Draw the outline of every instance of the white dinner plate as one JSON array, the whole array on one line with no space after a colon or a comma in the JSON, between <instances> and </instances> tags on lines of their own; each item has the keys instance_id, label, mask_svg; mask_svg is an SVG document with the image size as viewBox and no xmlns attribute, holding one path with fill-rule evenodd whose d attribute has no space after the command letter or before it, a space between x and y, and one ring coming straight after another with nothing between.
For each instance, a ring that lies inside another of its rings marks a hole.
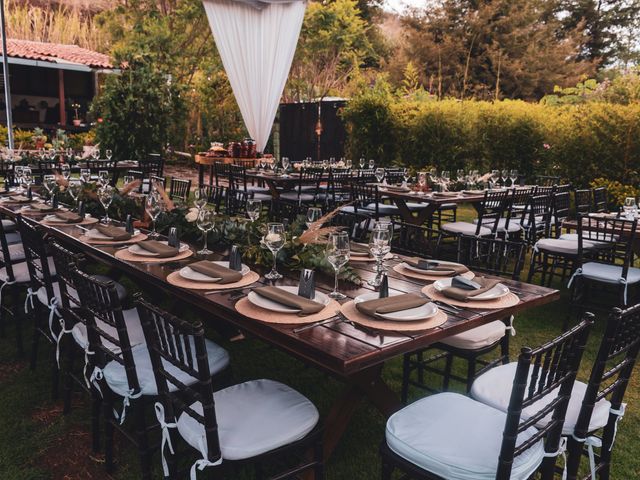
<instances>
[{"instance_id":1,"label":"white dinner plate","mask_svg":"<svg viewBox=\"0 0 640 480\"><path fill-rule=\"evenodd\" d=\"M499 282L498 284L491 289L479 295L475 296L469 300L492 300L497 299L509 294L510 292L509 288ZM451 286L452 278L445 278L437 281L433 283L434 288L439 292L441 292L446 288Z\"/></svg>"},{"instance_id":2,"label":"white dinner plate","mask_svg":"<svg viewBox=\"0 0 640 480\"><path fill-rule=\"evenodd\" d=\"M85 234L86 237L97 240L112 240L112 238L106 235L105 235L98 230L94 228L87 231ZM132 237L140 234L140 230L138 229L134 229L134 233L133 233Z\"/></svg>"},{"instance_id":3,"label":"white dinner plate","mask_svg":"<svg viewBox=\"0 0 640 480\"><path fill-rule=\"evenodd\" d=\"M181 277L191 281L209 283L214 282L221 279L203 274L192 269L188 266L182 268L179 272ZM247 265L243 264L242 268L240 273L244 276L251 271ZM223 267L229 268L229 261L215 261L214 263Z\"/></svg>"},{"instance_id":4,"label":"white dinner plate","mask_svg":"<svg viewBox=\"0 0 640 480\"><path fill-rule=\"evenodd\" d=\"M436 272L431 272L427 270L414 267L403 261L402 267L414 272L429 275L438 275L442 273ZM440 265L444 266L449 265L456 266L460 266L461 264L455 262L443 261L439 260L435 261L432 262L436 262Z\"/></svg>"},{"instance_id":5,"label":"white dinner plate","mask_svg":"<svg viewBox=\"0 0 640 480\"><path fill-rule=\"evenodd\" d=\"M157 256L157 254L146 250L138 245L135 244L128 247L127 250L134 255L152 257ZM185 252L183 251L189 250L189 245L185 244L186 243L181 243L179 250L180 253ZM163 245L168 245L168 241L162 241Z\"/></svg>"},{"instance_id":6,"label":"white dinner plate","mask_svg":"<svg viewBox=\"0 0 640 480\"><path fill-rule=\"evenodd\" d=\"M259 307L269 310L281 313L297 313L301 310L286 306L274 301L261 296L252 291L248 294L247 298L251 303ZM321 292L316 292L315 299L313 300L326 306L330 302L330 298L325 294ZM276 287L291 293L297 294L298 290L298 286L283 286L281 287Z\"/></svg>"},{"instance_id":7,"label":"white dinner plate","mask_svg":"<svg viewBox=\"0 0 640 480\"><path fill-rule=\"evenodd\" d=\"M415 321L427 319L437 314L438 312L438 308L434 303L430 302L418 307L401 311L384 314L378 314L379 317L389 320L402 322L403 321ZM374 292L360 295L354 299L355 304L379 298L379 294ZM399 294L395 293L394 294L390 294L390 296L395 296Z\"/></svg>"},{"instance_id":8,"label":"white dinner plate","mask_svg":"<svg viewBox=\"0 0 640 480\"><path fill-rule=\"evenodd\" d=\"M65 220L61 219L54 214L51 214L44 217L44 220L49 223L62 223L66 224L68 222ZM91 218L91 214L85 214L85 219ZM77 222L75 223L71 223L68 225L73 225L77 223L81 223L82 222Z\"/></svg>"}]
</instances>

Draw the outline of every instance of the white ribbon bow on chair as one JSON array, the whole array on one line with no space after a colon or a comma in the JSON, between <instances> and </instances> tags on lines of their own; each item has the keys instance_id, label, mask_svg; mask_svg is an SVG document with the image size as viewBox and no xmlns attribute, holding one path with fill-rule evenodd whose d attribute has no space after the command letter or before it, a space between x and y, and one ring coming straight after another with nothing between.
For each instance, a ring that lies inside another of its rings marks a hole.
<instances>
[{"instance_id":1,"label":"white ribbon bow on chair","mask_svg":"<svg viewBox=\"0 0 640 480\"><path fill-rule=\"evenodd\" d=\"M222 457L215 462L208 461L207 448L204 442L204 436L198 440L200 451L202 455L202 458L196 461L192 466L190 472L190 480L197 480L197 470L202 471L206 468L220 465L222 462Z\"/></svg>"},{"instance_id":2,"label":"white ribbon bow on chair","mask_svg":"<svg viewBox=\"0 0 640 480\"><path fill-rule=\"evenodd\" d=\"M161 455L164 477L168 477L170 473L164 452L165 450L165 445L168 447L171 454L175 454L168 429L171 428L177 428L177 424L175 422L171 423L167 423L165 417L165 413L163 405L157 401L154 405L155 413L161 429Z\"/></svg>"},{"instance_id":3,"label":"white ribbon bow on chair","mask_svg":"<svg viewBox=\"0 0 640 480\"><path fill-rule=\"evenodd\" d=\"M562 476L562 480L566 480L567 476L567 461L566 457L567 437L561 437L557 452L545 452L543 457L550 458L557 458L558 456L562 456L564 465L563 470Z\"/></svg>"}]
</instances>

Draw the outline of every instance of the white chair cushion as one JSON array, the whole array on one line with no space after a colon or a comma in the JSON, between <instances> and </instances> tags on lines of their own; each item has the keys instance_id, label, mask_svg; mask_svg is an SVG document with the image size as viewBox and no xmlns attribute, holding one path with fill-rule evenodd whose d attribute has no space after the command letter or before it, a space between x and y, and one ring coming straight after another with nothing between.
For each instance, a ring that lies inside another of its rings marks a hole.
<instances>
[{"instance_id":1,"label":"white chair cushion","mask_svg":"<svg viewBox=\"0 0 640 480\"><path fill-rule=\"evenodd\" d=\"M511 218L507 229L508 233L515 233L521 231L522 227L519 219ZM498 221L497 232L505 232L506 218L500 218ZM492 229L495 223L495 219L483 219L483 225L490 229ZM474 219L473 223L476 224L478 223L478 219Z\"/></svg>"},{"instance_id":2,"label":"white chair cushion","mask_svg":"<svg viewBox=\"0 0 640 480\"><path fill-rule=\"evenodd\" d=\"M437 210L439 211L446 210L456 210L457 208L457 204L455 203L446 203L441 205L440 205Z\"/></svg>"},{"instance_id":3,"label":"white chair cushion","mask_svg":"<svg viewBox=\"0 0 640 480\"><path fill-rule=\"evenodd\" d=\"M450 233L470 235L475 235L476 233L477 225L468 222L458 221L443 224L441 228L443 230ZM482 236L486 236L491 235L492 231L484 226L480 228L479 235Z\"/></svg>"},{"instance_id":4,"label":"white chair cushion","mask_svg":"<svg viewBox=\"0 0 640 480\"><path fill-rule=\"evenodd\" d=\"M304 438L317 424L319 417L316 407L305 397L291 388L281 383L265 379L260 379L243 383L229 387L214 393L215 407L222 458L226 460L239 460L254 457ZM199 451L202 443L206 449L205 433L203 425L185 412L177 420L177 430L188 443ZM202 414L202 404L197 402L190 406L197 413Z\"/></svg>"},{"instance_id":5,"label":"white chair cushion","mask_svg":"<svg viewBox=\"0 0 640 480\"><path fill-rule=\"evenodd\" d=\"M263 201L265 202L270 201L272 200L272 196L271 194L261 193L254 193L253 198L253 199Z\"/></svg>"},{"instance_id":6,"label":"white chair cushion","mask_svg":"<svg viewBox=\"0 0 640 480\"><path fill-rule=\"evenodd\" d=\"M138 314L137 309L133 309L123 310L123 315L127 330L131 347L145 343L145 339ZM88 348L88 342L85 325L81 323L76 323L72 329L72 335L77 344L83 349ZM117 329L101 320L97 320L97 324L99 328L114 338L118 338ZM120 348L106 340L104 340L107 347L116 353L120 352Z\"/></svg>"},{"instance_id":7,"label":"white chair cushion","mask_svg":"<svg viewBox=\"0 0 640 480\"><path fill-rule=\"evenodd\" d=\"M591 240L583 240L583 244L585 248L611 248L612 244L608 242L603 242ZM578 233L566 233L561 235L560 235L559 239L566 240L574 241L577 246L578 238Z\"/></svg>"},{"instance_id":8,"label":"white chair cushion","mask_svg":"<svg viewBox=\"0 0 640 480\"><path fill-rule=\"evenodd\" d=\"M142 394L154 396L158 394L152 364L146 344L139 344L131 349ZM129 390L129 385L124 367L121 363L112 360L103 369L104 378L114 393L124 397ZM229 356L227 351L213 342L205 339L206 351L207 351L209 367L211 375L215 375L227 367L229 363ZM197 380L191 376L162 359L163 366L171 375L185 385L193 385ZM194 365L197 369L197 363L194 343L190 342ZM169 391L175 391L177 387L168 381Z\"/></svg>"},{"instance_id":9,"label":"white chair cushion","mask_svg":"<svg viewBox=\"0 0 640 480\"><path fill-rule=\"evenodd\" d=\"M545 238L537 241L534 248L539 251L543 251L553 253L568 255L578 255L578 243L571 240L557 239Z\"/></svg>"},{"instance_id":10,"label":"white chair cushion","mask_svg":"<svg viewBox=\"0 0 640 480\"><path fill-rule=\"evenodd\" d=\"M24 249L22 243L17 243L13 244L9 244L8 247L10 260L14 262L24 260L25 258L25 254ZM0 248L0 256L4 261L3 254Z\"/></svg>"},{"instance_id":11,"label":"white chair cushion","mask_svg":"<svg viewBox=\"0 0 640 480\"><path fill-rule=\"evenodd\" d=\"M424 398L404 408L390 417L386 427L386 440L390 449L398 455L421 468L447 479L474 480L495 480L496 473L506 419L505 413L462 395L454 393L441 393ZM544 450L542 439L514 459L511 479L526 479L536 470L543 460ZM537 432L536 428L531 427L518 436L517 445L521 444Z\"/></svg>"},{"instance_id":12,"label":"white chair cushion","mask_svg":"<svg viewBox=\"0 0 640 480\"><path fill-rule=\"evenodd\" d=\"M7 219L2 219L2 226L5 233L13 232L15 231L17 227L16 223L11 220Z\"/></svg>"},{"instance_id":13,"label":"white chair cushion","mask_svg":"<svg viewBox=\"0 0 640 480\"><path fill-rule=\"evenodd\" d=\"M378 203L378 213L381 215L395 215L399 213L398 207L394 205L389 205L382 203ZM366 209L370 210L375 212L376 207L376 203L371 203L366 206Z\"/></svg>"},{"instance_id":14,"label":"white chair cushion","mask_svg":"<svg viewBox=\"0 0 640 480\"><path fill-rule=\"evenodd\" d=\"M491 369L481 375L474 381L470 393L473 398L490 406L506 412L509 402L517 364L515 361L506 365L502 365ZM575 381L566 415L563 431L563 435L570 435L574 431L587 385L579 381ZM588 430L593 431L606 425L609 416L610 402L602 398L595 406ZM529 418L557 396L557 391L555 391L523 410L523 418ZM552 418L548 416L537 423L538 428L544 426Z\"/></svg>"},{"instance_id":15,"label":"white chair cushion","mask_svg":"<svg viewBox=\"0 0 640 480\"><path fill-rule=\"evenodd\" d=\"M351 213L351 214L355 213L366 216L371 216L375 213L374 212L367 209L365 209L361 207L357 209L357 213L355 208L353 205L349 205L340 208L340 212Z\"/></svg>"},{"instance_id":16,"label":"white chair cushion","mask_svg":"<svg viewBox=\"0 0 640 480\"><path fill-rule=\"evenodd\" d=\"M429 205L425 203L421 203L407 202L406 205L410 211L417 211L422 210L428 207Z\"/></svg>"},{"instance_id":17,"label":"white chair cushion","mask_svg":"<svg viewBox=\"0 0 640 480\"><path fill-rule=\"evenodd\" d=\"M452 347L469 350L477 350L492 345L501 339L506 334L506 326L500 319L492 322L446 338L438 342Z\"/></svg>"},{"instance_id":18,"label":"white chair cushion","mask_svg":"<svg viewBox=\"0 0 640 480\"><path fill-rule=\"evenodd\" d=\"M291 201L312 202L316 197L312 194L306 193L302 193L298 196L298 192L285 192L280 195L280 198Z\"/></svg>"},{"instance_id":19,"label":"white chair cushion","mask_svg":"<svg viewBox=\"0 0 640 480\"><path fill-rule=\"evenodd\" d=\"M6 236L7 242L9 245L22 243L20 234L17 232L13 232L11 233L7 233Z\"/></svg>"},{"instance_id":20,"label":"white chair cushion","mask_svg":"<svg viewBox=\"0 0 640 480\"><path fill-rule=\"evenodd\" d=\"M618 283L622 277L622 273L623 267L618 265L613 265L594 262L589 262L582 265L582 276L594 280L609 283ZM640 268L630 267L627 274L627 284L636 283L640 281Z\"/></svg>"},{"instance_id":21,"label":"white chair cushion","mask_svg":"<svg viewBox=\"0 0 640 480\"><path fill-rule=\"evenodd\" d=\"M265 187L251 186L247 186L247 190L249 193L260 194L269 194L270 191L269 188Z\"/></svg>"},{"instance_id":22,"label":"white chair cushion","mask_svg":"<svg viewBox=\"0 0 640 480\"><path fill-rule=\"evenodd\" d=\"M28 266L26 262L21 262L16 264L12 265L13 272L15 279L16 283L26 283L30 281ZM0 269L0 282L5 282L8 280L8 276L7 271L5 267ZM48 257L48 263L51 276L56 274L55 267L52 257Z\"/></svg>"}]
</instances>

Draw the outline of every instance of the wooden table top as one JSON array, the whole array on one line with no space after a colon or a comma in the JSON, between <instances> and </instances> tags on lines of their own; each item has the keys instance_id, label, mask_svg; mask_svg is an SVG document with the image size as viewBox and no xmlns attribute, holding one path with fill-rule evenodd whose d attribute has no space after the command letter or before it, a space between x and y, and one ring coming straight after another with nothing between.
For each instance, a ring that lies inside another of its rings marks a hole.
<instances>
[{"instance_id":1,"label":"wooden table top","mask_svg":"<svg viewBox=\"0 0 640 480\"><path fill-rule=\"evenodd\" d=\"M405 192L387 189L382 186L379 186L379 193L393 200L399 199L410 202L419 203L432 203L438 205L450 203L476 203L482 201L484 198L484 193L480 194L465 194L456 192L452 195L443 195L436 192L432 192L420 193L412 191L410 192Z\"/></svg>"},{"instance_id":2,"label":"wooden table top","mask_svg":"<svg viewBox=\"0 0 640 480\"><path fill-rule=\"evenodd\" d=\"M512 307L494 310L466 309L454 315L449 315L446 323L439 327L416 333L399 333L375 331L352 325L337 317L331 322L295 333L296 326L265 323L245 317L235 310L232 295L238 291L219 291L208 295L202 291L190 290L170 285L166 280L167 275L196 260L194 256L183 261L163 264L133 263L114 258L116 248L90 245L77 240L84 232L76 226L46 227L53 235L94 259L118 269L144 283L160 289L208 313L207 322L227 322L246 332L274 345L306 362L344 378L380 364L391 358L425 347L448 336L459 333L492 321L504 318L530 308L559 300L559 291L539 286L504 279L500 280L520 297L520 303ZM426 283L405 277L393 271L391 267L402 259L397 257L387 263L389 267L390 290L398 292L418 292ZM373 290L366 285L359 286L340 281L340 289L350 298ZM351 264L365 282L375 276L373 263ZM316 280L316 289L327 292L332 289L333 278L319 274ZM299 272L287 272L280 267L286 278L278 281L278 285L295 285ZM0 204L0 213L10 217L17 216L12 207ZM261 267L254 267L260 275L267 271ZM222 258L219 253L208 257L213 260ZM269 284L262 276L258 284ZM246 294L251 287L243 290Z\"/></svg>"}]
</instances>

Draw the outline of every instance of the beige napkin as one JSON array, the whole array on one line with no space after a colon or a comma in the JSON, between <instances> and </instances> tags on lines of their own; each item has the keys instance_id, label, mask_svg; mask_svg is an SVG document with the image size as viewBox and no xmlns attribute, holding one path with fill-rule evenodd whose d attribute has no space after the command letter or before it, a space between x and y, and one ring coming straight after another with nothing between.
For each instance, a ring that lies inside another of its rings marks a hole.
<instances>
[{"instance_id":1,"label":"beige napkin","mask_svg":"<svg viewBox=\"0 0 640 480\"><path fill-rule=\"evenodd\" d=\"M37 210L41 212L51 212L57 210L57 208L53 207L53 206L41 203L33 203L27 208L29 208L33 210Z\"/></svg>"},{"instance_id":2,"label":"beige napkin","mask_svg":"<svg viewBox=\"0 0 640 480\"><path fill-rule=\"evenodd\" d=\"M82 222L81 221L83 220L81 216L75 213L71 212L56 211L54 214L56 218L57 218L61 220L65 223L69 223L69 224Z\"/></svg>"},{"instance_id":3,"label":"beige napkin","mask_svg":"<svg viewBox=\"0 0 640 480\"><path fill-rule=\"evenodd\" d=\"M138 246L149 252L155 253L157 258L165 258L177 256L179 252L178 248L171 247L165 244L158 241L152 240L148 240L146 241L142 241L137 243Z\"/></svg>"},{"instance_id":4,"label":"beige napkin","mask_svg":"<svg viewBox=\"0 0 640 480\"><path fill-rule=\"evenodd\" d=\"M115 241L122 241L131 239L131 234L127 232L125 228L119 227L109 226L97 224L94 228L102 234L106 236Z\"/></svg>"},{"instance_id":5,"label":"beige napkin","mask_svg":"<svg viewBox=\"0 0 640 480\"><path fill-rule=\"evenodd\" d=\"M371 317L377 317L381 314L385 314L407 310L419 307L429 302L428 299L420 295L412 293L370 300L362 302L356 304L356 308L362 313Z\"/></svg>"},{"instance_id":6,"label":"beige napkin","mask_svg":"<svg viewBox=\"0 0 640 480\"><path fill-rule=\"evenodd\" d=\"M273 286L269 286L265 287L261 287L253 290L254 292L263 297L292 308L300 309L301 313L307 315L317 313L324 309L324 305L318 302L311 300L305 298Z\"/></svg>"},{"instance_id":7,"label":"beige napkin","mask_svg":"<svg viewBox=\"0 0 640 480\"><path fill-rule=\"evenodd\" d=\"M468 272L469 270L466 266L459 264L440 264L439 261L422 259L415 257L413 258L405 259L405 263L412 267L422 270L426 273L445 276L459 275Z\"/></svg>"},{"instance_id":8,"label":"beige napkin","mask_svg":"<svg viewBox=\"0 0 640 480\"><path fill-rule=\"evenodd\" d=\"M16 203L28 203L33 201L26 196L24 195L11 195L9 198L10 201Z\"/></svg>"},{"instance_id":9,"label":"beige napkin","mask_svg":"<svg viewBox=\"0 0 640 480\"><path fill-rule=\"evenodd\" d=\"M202 260L188 265L192 270L212 278L211 282L222 284L235 283L242 279L242 274L234 270L227 268L206 260Z\"/></svg>"},{"instance_id":10,"label":"beige napkin","mask_svg":"<svg viewBox=\"0 0 640 480\"><path fill-rule=\"evenodd\" d=\"M351 243L350 248L351 255L354 256L367 257L371 256L370 250L368 246L369 245L364 245L356 243Z\"/></svg>"},{"instance_id":11,"label":"beige napkin","mask_svg":"<svg viewBox=\"0 0 640 480\"><path fill-rule=\"evenodd\" d=\"M461 301L465 301L473 300L474 297L488 291L498 284L499 280L486 279L485 277L476 277L472 280L482 286L480 289L472 290L456 287L448 287L443 289L442 293L446 296L453 299Z\"/></svg>"}]
</instances>

